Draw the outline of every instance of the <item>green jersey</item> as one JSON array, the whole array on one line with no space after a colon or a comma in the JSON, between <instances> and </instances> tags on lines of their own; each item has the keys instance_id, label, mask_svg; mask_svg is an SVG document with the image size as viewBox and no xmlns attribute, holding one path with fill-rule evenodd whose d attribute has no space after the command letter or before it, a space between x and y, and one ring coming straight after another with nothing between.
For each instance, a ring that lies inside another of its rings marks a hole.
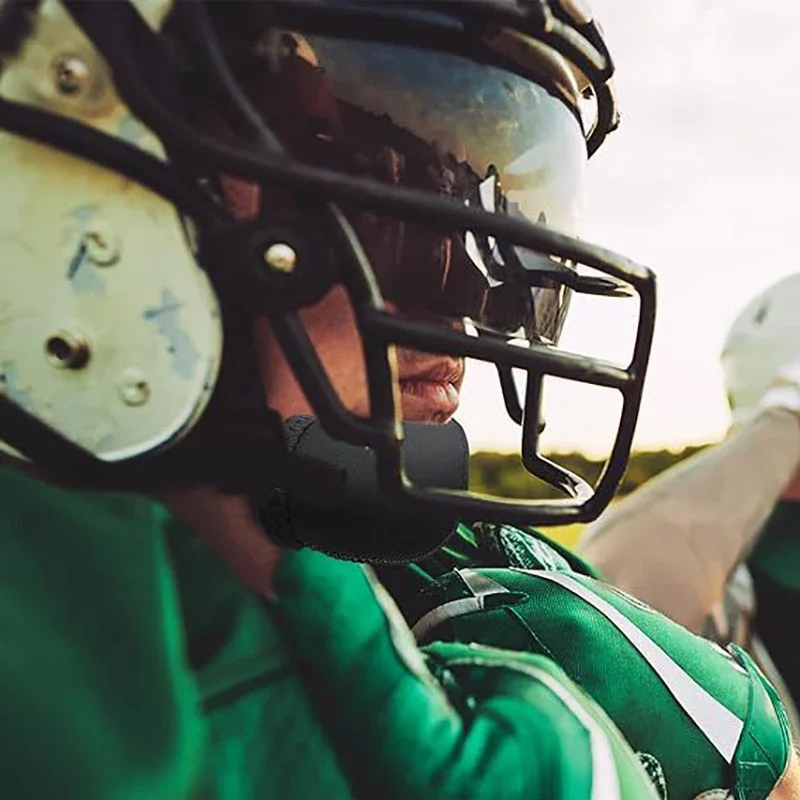
<instances>
[{"instance_id":1,"label":"green jersey","mask_svg":"<svg viewBox=\"0 0 800 800\"><path fill-rule=\"evenodd\" d=\"M0 467L0 681L4 708L0 718L0 770L3 798L79 800L277 800L373 798L607 800L654 800L656 793L642 766L606 714L548 657L449 642L418 649L405 623L365 568L306 551L287 553L275 574L277 600L271 604L249 593L203 545L157 504L143 497L64 491Z\"/></svg>"},{"instance_id":2,"label":"green jersey","mask_svg":"<svg viewBox=\"0 0 800 800\"><path fill-rule=\"evenodd\" d=\"M788 764L790 745L788 723L778 696L744 652L734 648L728 651L694 635L629 596L593 577L579 560L548 542L543 536L503 526L478 526L478 532L461 527L446 549L409 568L382 569L406 613L419 642L448 641L476 642L509 650L548 655L605 710L652 770L665 798L690 800L718 789L738 800L764 800L776 785Z\"/></svg>"},{"instance_id":3,"label":"green jersey","mask_svg":"<svg viewBox=\"0 0 800 800\"><path fill-rule=\"evenodd\" d=\"M800 502L782 502L777 505L764 527L758 542L748 559L748 566L752 576L756 599L755 629L773 661L796 705L800 706L800 643L796 630L797 621L800 616Z\"/></svg>"},{"instance_id":4,"label":"green jersey","mask_svg":"<svg viewBox=\"0 0 800 800\"><path fill-rule=\"evenodd\" d=\"M768 577L774 582L800 594L800 502L782 502L777 504L763 528L756 545L748 558L748 564L751 570Z\"/></svg>"}]
</instances>

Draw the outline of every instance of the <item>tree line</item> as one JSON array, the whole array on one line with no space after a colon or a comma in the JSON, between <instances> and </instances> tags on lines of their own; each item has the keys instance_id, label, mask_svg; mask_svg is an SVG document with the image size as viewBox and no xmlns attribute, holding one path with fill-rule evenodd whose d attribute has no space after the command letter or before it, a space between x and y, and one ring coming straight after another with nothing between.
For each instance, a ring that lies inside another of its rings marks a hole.
<instances>
[{"instance_id":1,"label":"tree line","mask_svg":"<svg viewBox=\"0 0 800 800\"><path fill-rule=\"evenodd\" d=\"M545 499L560 496L546 484L531 476L524 468L518 455L489 452L478 452L472 455L470 462L470 489L511 498ZM692 445L675 452L667 449L633 452L625 474L616 496L624 496L663 471L703 450L708 445ZM605 461L590 458L579 452L547 453L547 457L594 484L600 476Z\"/></svg>"}]
</instances>

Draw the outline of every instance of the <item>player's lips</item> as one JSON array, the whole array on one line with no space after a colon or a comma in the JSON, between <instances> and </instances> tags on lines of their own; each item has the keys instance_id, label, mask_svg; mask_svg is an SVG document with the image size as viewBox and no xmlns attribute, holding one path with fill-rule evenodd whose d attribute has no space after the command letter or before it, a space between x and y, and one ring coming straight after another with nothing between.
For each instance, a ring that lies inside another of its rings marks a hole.
<instances>
[{"instance_id":1,"label":"player's lips","mask_svg":"<svg viewBox=\"0 0 800 800\"><path fill-rule=\"evenodd\" d=\"M442 358L428 363L423 368L400 372L400 388L403 396L404 404L419 405L424 406L424 416L437 419L450 417L457 410L459 403L459 388L463 378L464 368L463 360L448 358Z\"/></svg>"}]
</instances>

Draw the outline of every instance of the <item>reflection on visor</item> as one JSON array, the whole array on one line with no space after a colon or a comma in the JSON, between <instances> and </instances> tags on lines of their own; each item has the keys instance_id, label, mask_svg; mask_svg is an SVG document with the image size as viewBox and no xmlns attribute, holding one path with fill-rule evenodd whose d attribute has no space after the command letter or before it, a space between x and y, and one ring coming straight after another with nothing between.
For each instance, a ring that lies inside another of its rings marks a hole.
<instances>
[{"instance_id":1,"label":"reflection on visor","mask_svg":"<svg viewBox=\"0 0 800 800\"><path fill-rule=\"evenodd\" d=\"M587 147L578 121L571 109L536 83L504 70L475 63L455 55L401 46L272 32L246 60L237 60L239 75L256 107L296 158L312 164L436 194L492 211L514 214L568 233L576 232ZM558 340L571 293L558 281L535 274L545 265L550 276L558 265L545 255L505 248L503 243L468 233L448 236L420 225L363 212L349 215L386 298L408 312L470 318L478 328L553 343Z\"/></svg>"}]
</instances>

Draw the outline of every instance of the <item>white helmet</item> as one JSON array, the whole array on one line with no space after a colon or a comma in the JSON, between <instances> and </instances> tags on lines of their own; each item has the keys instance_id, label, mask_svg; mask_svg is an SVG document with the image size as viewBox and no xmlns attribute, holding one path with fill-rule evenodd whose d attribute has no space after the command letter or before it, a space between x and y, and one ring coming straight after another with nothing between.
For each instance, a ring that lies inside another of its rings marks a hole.
<instances>
[{"instance_id":1,"label":"white helmet","mask_svg":"<svg viewBox=\"0 0 800 800\"><path fill-rule=\"evenodd\" d=\"M780 405L800 411L800 302L800 274L795 274L776 283L750 301L733 323L723 347L721 358L727 397L735 422L739 422L764 405Z\"/></svg>"}]
</instances>

